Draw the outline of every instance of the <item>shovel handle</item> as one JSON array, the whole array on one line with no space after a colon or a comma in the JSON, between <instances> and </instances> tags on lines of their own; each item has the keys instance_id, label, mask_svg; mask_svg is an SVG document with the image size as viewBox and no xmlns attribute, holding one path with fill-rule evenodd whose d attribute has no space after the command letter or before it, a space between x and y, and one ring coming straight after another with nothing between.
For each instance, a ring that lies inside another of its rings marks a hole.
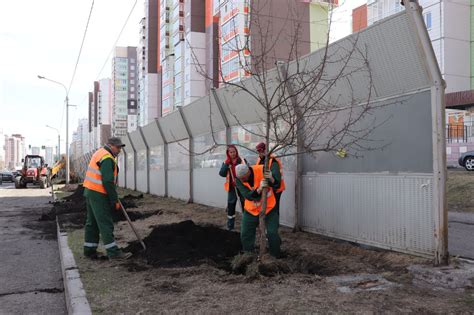
<instances>
[{"instance_id":1,"label":"shovel handle","mask_svg":"<svg viewBox=\"0 0 474 315\"><path fill-rule=\"evenodd\" d=\"M123 205L119 199L118 203L119 202L121 209L125 217L133 231L136 237L140 243L144 250L146 250L146 247L141 237L138 232L135 228L130 219Z\"/></svg>"}]
</instances>

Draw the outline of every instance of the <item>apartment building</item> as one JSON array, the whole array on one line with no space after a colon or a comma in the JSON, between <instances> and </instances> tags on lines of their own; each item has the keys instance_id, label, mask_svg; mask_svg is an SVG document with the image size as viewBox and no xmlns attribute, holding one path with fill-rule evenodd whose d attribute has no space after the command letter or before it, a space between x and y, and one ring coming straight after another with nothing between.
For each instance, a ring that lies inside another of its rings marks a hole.
<instances>
[{"instance_id":1,"label":"apartment building","mask_svg":"<svg viewBox=\"0 0 474 315\"><path fill-rule=\"evenodd\" d=\"M126 133L136 130L138 123L138 104L137 97L138 89L137 48L129 46L127 47L116 47L112 63L112 132L113 136L121 137L126 135Z\"/></svg>"}]
</instances>

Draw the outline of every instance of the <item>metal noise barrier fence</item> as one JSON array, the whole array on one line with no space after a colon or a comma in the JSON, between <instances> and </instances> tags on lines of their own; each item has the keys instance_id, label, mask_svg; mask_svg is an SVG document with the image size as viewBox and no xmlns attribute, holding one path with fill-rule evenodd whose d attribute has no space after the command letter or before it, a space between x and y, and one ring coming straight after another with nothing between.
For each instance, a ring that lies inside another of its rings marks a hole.
<instances>
[{"instance_id":1,"label":"metal noise barrier fence","mask_svg":"<svg viewBox=\"0 0 474 315\"><path fill-rule=\"evenodd\" d=\"M356 34L358 44L368 48L368 58L371 64L375 95L372 99L373 104L386 104L372 113L377 120L386 122L374 131L374 138L388 141L385 149L365 152L362 158L339 158L333 153L320 154L315 158L306 154L301 160L291 156L282 158L286 188L281 201L280 224L291 227L297 222L304 230L336 238L393 250L431 257L439 263L447 256L447 225L445 198L444 112L443 108L444 88L440 73L418 4L409 2L405 11L381 21ZM225 157L224 146L204 155L190 155L188 150L199 152L213 144L209 120L211 119L215 138L222 143L239 143L251 148L260 141L251 131L260 126L258 107L251 98L228 87L211 91L210 96L198 100L123 137L124 154L119 157L119 185L144 192L220 207L226 207L226 194L223 188L224 178L218 177L218 170ZM353 78L354 93L361 93L367 86L368 78ZM348 89L342 83L331 92L342 100L350 98ZM305 62L317 63L323 52L317 51L301 59ZM84 172L90 155L74 162L78 170ZM346 38L330 45L329 49L336 51L348 43ZM253 153L239 152L252 163L256 158ZM302 176L296 177L297 163L301 163ZM298 182L303 188L295 194ZM300 210L295 218L295 206ZM267 75L276 75L274 70Z\"/></svg>"}]
</instances>

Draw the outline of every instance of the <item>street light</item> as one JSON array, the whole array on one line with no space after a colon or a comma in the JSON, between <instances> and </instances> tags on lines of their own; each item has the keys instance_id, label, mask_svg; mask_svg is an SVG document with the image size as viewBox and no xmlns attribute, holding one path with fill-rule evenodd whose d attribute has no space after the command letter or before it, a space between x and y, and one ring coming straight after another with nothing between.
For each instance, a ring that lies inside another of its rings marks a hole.
<instances>
[{"instance_id":1,"label":"street light","mask_svg":"<svg viewBox=\"0 0 474 315\"><path fill-rule=\"evenodd\" d=\"M45 126L47 127L57 131L58 135L58 139L57 154L58 158L57 156L57 160L58 162L61 158L60 157L60 131L56 128L52 127L48 125Z\"/></svg>"},{"instance_id":2,"label":"street light","mask_svg":"<svg viewBox=\"0 0 474 315\"><path fill-rule=\"evenodd\" d=\"M69 114L69 106L68 91L65 85L61 83L54 80L52 80L40 75L36 76L40 79L43 79L56 84L60 85L64 88L66 95L65 102L66 100L66 184L69 184L70 178L70 170L69 151L69 139L68 135L69 127L69 120L68 122Z\"/></svg>"}]
</instances>

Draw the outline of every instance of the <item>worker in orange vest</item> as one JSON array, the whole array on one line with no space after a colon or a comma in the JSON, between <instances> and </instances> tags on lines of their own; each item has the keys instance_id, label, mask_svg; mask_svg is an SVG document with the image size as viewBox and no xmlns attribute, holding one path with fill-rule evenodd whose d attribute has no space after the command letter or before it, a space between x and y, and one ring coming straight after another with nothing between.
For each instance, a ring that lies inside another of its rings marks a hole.
<instances>
[{"instance_id":1,"label":"worker in orange vest","mask_svg":"<svg viewBox=\"0 0 474 315\"><path fill-rule=\"evenodd\" d=\"M275 189L276 206L275 210L279 215L280 207L280 201L282 193L285 189L285 182L283 176L283 169L280 160L276 158L272 155L269 160L268 168L269 168L273 176L280 179L280 186ZM256 146L257 154L258 152L258 157L257 161L255 165L264 165L265 162L266 144L262 142Z\"/></svg>"},{"instance_id":2,"label":"worker in orange vest","mask_svg":"<svg viewBox=\"0 0 474 315\"><path fill-rule=\"evenodd\" d=\"M107 145L97 150L92 156L87 169L83 185L84 187L84 195L86 199L87 215L85 230L84 255L89 258L94 259L100 258L97 251L100 236L110 260L118 259L120 260L129 258L132 254L130 253L124 253L117 245L113 233L114 228L112 215L112 211L120 210L120 205L116 188L118 176L118 167L116 159L124 145L120 138L114 137L109 139Z\"/></svg>"},{"instance_id":3,"label":"worker in orange vest","mask_svg":"<svg viewBox=\"0 0 474 315\"><path fill-rule=\"evenodd\" d=\"M256 229L259 223L259 214L262 208L262 192L263 188L268 188L266 214L265 219L268 243L269 247L269 253L277 259L280 255L280 250L281 240L278 233L279 223L279 214L275 211L276 201L274 190L281 185L278 178L272 176L271 172L263 173L263 165L256 165L249 167L243 163L236 166L236 187L245 199L244 208L241 225L241 241L244 252L254 252L255 247Z\"/></svg>"},{"instance_id":4,"label":"worker in orange vest","mask_svg":"<svg viewBox=\"0 0 474 315\"><path fill-rule=\"evenodd\" d=\"M243 211L244 207L244 199L240 193L236 190L235 183L236 176L235 175L235 167L240 164L248 164L247 161L239 156L238 151L235 145L230 145L227 147L226 154L227 158L223 163L219 172L220 177L226 177L226 181L224 184L224 189L228 192L227 197L227 229L230 231L234 229L235 221L235 213L237 201L239 201Z\"/></svg>"}]
</instances>

